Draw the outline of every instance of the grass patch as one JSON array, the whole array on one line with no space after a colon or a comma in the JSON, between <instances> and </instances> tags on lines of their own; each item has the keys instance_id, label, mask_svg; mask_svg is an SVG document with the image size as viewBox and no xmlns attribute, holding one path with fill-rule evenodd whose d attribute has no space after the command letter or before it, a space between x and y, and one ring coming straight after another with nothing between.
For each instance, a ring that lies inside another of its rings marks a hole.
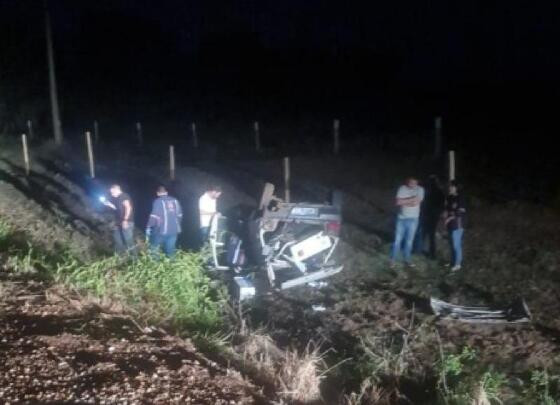
<instances>
[{"instance_id":1,"label":"grass patch","mask_svg":"<svg viewBox=\"0 0 560 405\"><path fill-rule=\"evenodd\" d=\"M545 369L541 370L533 370L530 377L529 382L523 393L525 403L532 403L546 405L555 405L560 397L560 376L551 374Z\"/></svg>"},{"instance_id":2,"label":"grass patch","mask_svg":"<svg viewBox=\"0 0 560 405\"><path fill-rule=\"evenodd\" d=\"M448 405L454 404L455 405L482 404L486 405L497 404L502 404L503 391L508 381L505 375L496 371L491 367L487 368L480 364L476 351L469 347L464 347L460 353L456 354L442 354L440 361L435 365L439 376L438 381L438 388L441 403Z\"/></svg>"},{"instance_id":3,"label":"grass patch","mask_svg":"<svg viewBox=\"0 0 560 405\"><path fill-rule=\"evenodd\" d=\"M205 255L194 252L178 252L174 259L162 258L157 260L148 255L142 255L136 260L114 256L86 262L63 248L56 252L45 252L29 243L24 232L12 228L7 222L0 219L0 262L3 268L14 275L35 277L63 284L72 288L82 294L92 296L102 302L117 302L128 312L133 313L136 320L154 323L171 328L177 333L190 335L215 333L223 329L222 305L225 301L226 293L219 287L213 287L210 279L204 271Z\"/></svg>"},{"instance_id":4,"label":"grass patch","mask_svg":"<svg viewBox=\"0 0 560 405\"><path fill-rule=\"evenodd\" d=\"M232 360L236 363L265 389L271 395L276 396L282 401L278 403L288 403L305 404L317 403L321 398L321 385L328 371L325 358L326 352L321 352L320 346L311 341L307 345L304 350L299 351L293 348L280 349L269 334L263 329L252 330L245 328L233 338L238 342L234 349L229 351Z\"/></svg>"},{"instance_id":5,"label":"grass patch","mask_svg":"<svg viewBox=\"0 0 560 405\"><path fill-rule=\"evenodd\" d=\"M73 258L57 265L54 275L55 281L68 285L99 298L108 298L121 301L125 306L135 312L137 318L150 322L171 326L175 331L217 332L222 326L221 304L225 298L221 289L211 287L210 280L203 270L203 257L200 253L186 252L179 252L174 259L153 260L149 255L142 255L136 260L128 260L115 256L89 263L83 263Z\"/></svg>"}]
</instances>

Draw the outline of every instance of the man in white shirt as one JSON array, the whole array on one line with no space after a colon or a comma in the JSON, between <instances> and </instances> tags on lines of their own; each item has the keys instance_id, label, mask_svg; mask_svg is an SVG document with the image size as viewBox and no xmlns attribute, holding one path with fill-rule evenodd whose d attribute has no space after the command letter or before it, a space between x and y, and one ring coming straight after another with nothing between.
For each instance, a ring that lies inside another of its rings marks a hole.
<instances>
[{"instance_id":1,"label":"man in white shirt","mask_svg":"<svg viewBox=\"0 0 560 405\"><path fill-rule=\"evenodd\" d=\"M217 207L217 200L221 195L222 191L219 186L211 186L199 199L200 227L200 233L202 244L207 240L211 221L214 215L218 214Z\"/></svg>"},{"instance_id":2,"label":"man in white shirt","mask_svg":"<svg viewBox=\"0 0 560 405\"><path fill-rule=\"evenodd\" d=\"M391 252L391 268L394 268L396 258L402 246L404 239L404 258L405 262L408 267L415 267L411 261L411 255L415 233L418 226L418 222L420 214L420 205L424 197L424 189L418 185L418 180L411 177L406 180L405 184L399 187L396 197L396 204L399 208L399 212L396 223L395 238Z\"/></svg>"}]
</instances>

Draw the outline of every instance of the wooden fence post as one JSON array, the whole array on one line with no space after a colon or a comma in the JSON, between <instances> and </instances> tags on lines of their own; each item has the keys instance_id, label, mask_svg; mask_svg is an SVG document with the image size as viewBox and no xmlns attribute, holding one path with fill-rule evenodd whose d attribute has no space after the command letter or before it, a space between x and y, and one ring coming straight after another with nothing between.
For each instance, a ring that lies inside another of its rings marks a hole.
<instances>
[{"instance_id":1,"label":"wooden fence post","mask_svg":"<svg viewBox=\"0 0 560 405\"><path fill-rule=\"evenodd\" d=\"M257 152L260 152L261 150L260 130L259 122L257 121L254 122L255 142L255 147Z\"/></svg>"},{"instance_id":2,"label":"wooden fence post","mask_svg":"<svg viewBox=\"0 0 560 405\"><path fill-rule=\"evenodd\" d=\"M339 137L340 121L336 118L333 122L333 151L335 155L338 155L340 146Z\"/></svg>"},{"instance_id":3,"label":"wooden fence post","mask_svg":"<svg viewBox=\"0 0 560 405\"><path fill-rule=\"evenodd\" d=\"M192 137L192 144L193 148L197 149L199 145L197 132L196 123L193 122L191 125Z\"/></svg>"},{"instance_id":4,"label":"wooden fence post","mask_svg":"<svg viewBox=\"0 0 560 405\"><path fill-rule=\"evenodd\" d=\"M170 178L171 180L175 180L175 160L174 147L175 146L171 145L169 147L169 162L170 174Z\"/></svg>"},{"instance_id":5,"label":"wooden fence post","mask_svg":"<svg viewBox=\"0 0 560 405\"><path fill-rule=\"evenodd\" d=\"M441 155L442 138L441 134L442 128L442 120L441 116L435 117L434 124L434 159L438 159Z\"/></svg>"},{"instance_id":6,"label":"wooden fence post","mask_svg":"<svg viewBox=\"0 0 560 405\"><path fill-rule=\"evenodd\" d=\"M25 170L26 176L29 176L30 172L30 162L28 149L27 138L26 134L22 134L21 139L22 137L23 157L25 166Z\"/></svg>"},{"instance_id":7,"label":"wooden fence post","mask_svg":"<svg viewBox=\"0 0 560 405\"><path fill-rule=\"evenodd\" d=\"M284 176L285 202L290 202L290 158L285 156L283 160L284 164Z\"/></svg>"},{"instance_id":8,"label":"wooden fence post","mask_svg":"<svg viewBox=\"0 0 560 405\"><path fill-rule=\"evenodd\" d=\"M88 155L90 178L95 178L95 171L94 158L92 145L91 134L88 130L85 134L86 138L87 149Z\"/></svg>"},{"instance_id":9,"label":"wooden fence post","mask_svg":"<svg viewBox=\"0 0 560 405\"><path fill-rule=\"evenodd\" d=\"M98 122L96 119L93 124L94 137L94 141L96 145L98 144L99 140L99 129Z\"/></svg>"},{"instance_id":10,"label":"wooden fence post","mask_svg":"<svg viewBox=\"0 0 560 405\"><path fill-rule=\"evenodd\" d=\"M32 121L31 120L27 120L27 127L29 136L29 140L33 140L34 138L34 134Z\"/></svg>"},{"instance_id":11,"label":"wooden fence post","mask_svg":"<svg viewBox=\"0 0 560 405\"><path fill-rule=\"evenodd\" d=\"M142 126L141 122L137 122L136 124L136 128L138 143L139 147L143 145L143 137Z\"/></svg>"},{"instance_id":12,"label":"wooden fence post","mask_svg":"<svg viewBox=\"0 0 560 405\"><path fill-rule=\"evenodd\" d=\"M456 175L455 160L455 152L451 150L450 152L449 150L449 180L451 181L455 180Z\"/></svg>"}]
</instances>

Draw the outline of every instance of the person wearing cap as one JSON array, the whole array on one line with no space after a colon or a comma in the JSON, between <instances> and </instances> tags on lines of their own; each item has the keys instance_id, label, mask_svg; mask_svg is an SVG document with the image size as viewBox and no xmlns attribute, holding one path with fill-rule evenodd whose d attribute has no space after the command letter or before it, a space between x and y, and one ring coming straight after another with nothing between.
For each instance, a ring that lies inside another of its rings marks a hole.
<instances>
[{"instance_id":1,"label":"person wearing cap","mask_svg":"<svg viewBox=\"0 0 560 405\"><path fill-rule=\"evenodd\" d=\"M174 256L176 251L176 244L178 236L181 232L181 223L183 214L181 205L177 199L168 195L167 189L163 186L159 186L156 191L157 197L153 202L152 209L146 229L146 238L149 244L150 250L153 255L157 256L162 248L165 255L170 258Z\"/></svg>"}]
</instances>

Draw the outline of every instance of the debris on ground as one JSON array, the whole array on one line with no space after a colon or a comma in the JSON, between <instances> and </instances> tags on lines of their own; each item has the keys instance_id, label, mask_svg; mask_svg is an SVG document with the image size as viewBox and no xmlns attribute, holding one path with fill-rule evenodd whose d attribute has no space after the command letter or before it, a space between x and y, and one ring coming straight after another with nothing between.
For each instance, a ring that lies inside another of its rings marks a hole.
<instances>
[{"instance_id":1,"label":"debris on ground","mask_svg":"<svg viewBox=\"0 0 560 405\"><path fill-rule=\"evenodd\" d=\"M486 306L462 306L451 304L441 300L431 297L430 304L432 309L436 315L444 319L450 319L470 323L525 323L530 322L531 318L530 312L525 301L521 299L506 308L493 308Z\"/></svg>"}]
</instances>

